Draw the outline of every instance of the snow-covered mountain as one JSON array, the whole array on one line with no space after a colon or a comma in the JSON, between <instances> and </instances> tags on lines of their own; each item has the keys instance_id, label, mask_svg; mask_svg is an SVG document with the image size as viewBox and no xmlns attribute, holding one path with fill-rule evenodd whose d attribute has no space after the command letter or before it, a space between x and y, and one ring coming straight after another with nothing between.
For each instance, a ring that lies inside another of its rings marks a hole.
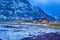
<instances>
[{"instance_id":1,"label":"snow-covered mountain","mask_svg":"<svg viewBox=\"0 0 60 40\"><path fill-rule=\"evenodd\" d=\"M57 20L53 17L47 14L40 8L32 6L28 1L29 0L0 0L0 13L1 17L0 15L0 21L19 21L28 20L41 19L41 17L45 17L50 21L55 21Z\"/></svg>"}]
</instances>

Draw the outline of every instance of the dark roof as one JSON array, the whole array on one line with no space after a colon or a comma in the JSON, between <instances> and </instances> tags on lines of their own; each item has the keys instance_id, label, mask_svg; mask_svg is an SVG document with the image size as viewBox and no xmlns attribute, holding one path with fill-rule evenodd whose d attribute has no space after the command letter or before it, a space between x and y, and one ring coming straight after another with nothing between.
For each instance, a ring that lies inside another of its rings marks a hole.
<instances>
[{"instance_id":1,"label":"dark roof","mask_svg":"<svg viewBox=\"0 0 60 40\"><path fill-rule=\"evenodd\" d=\"M43 17L45 18L40 19L43 20L47 20L47 18Z\"/></svg>"}]
</instances>

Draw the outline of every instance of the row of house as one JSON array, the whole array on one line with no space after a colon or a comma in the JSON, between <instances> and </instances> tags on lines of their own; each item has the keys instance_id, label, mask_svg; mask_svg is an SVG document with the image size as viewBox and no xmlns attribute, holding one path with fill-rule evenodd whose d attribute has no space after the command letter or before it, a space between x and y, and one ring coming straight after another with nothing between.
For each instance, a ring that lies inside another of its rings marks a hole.
<instances>
[{"instance_id":1,"label":"row of house","mask_svg":"<svg viewBox=\"0 0 60 40\"><path fill-rule=\"evenodd\" d=\"M44 17L40 19L37 18L32 20L25 20L25 22L36 22L47 23L49 22L47 18Z\"/></svg>"}]
</instances>

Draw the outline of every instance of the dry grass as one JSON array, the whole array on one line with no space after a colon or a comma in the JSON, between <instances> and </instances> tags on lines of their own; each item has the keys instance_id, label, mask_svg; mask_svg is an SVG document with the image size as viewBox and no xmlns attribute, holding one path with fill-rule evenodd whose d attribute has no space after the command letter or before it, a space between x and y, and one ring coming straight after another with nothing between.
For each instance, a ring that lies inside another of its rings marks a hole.
<instances>
[{"instance_id":1,"label":"dry grass","mask_svg":"<svg viewBox=\"0 0 60 40\"><path fill-rule=\"evenodd\" d=\"M40 26L47 28L45 27L50 28L59 28L60 30L60 23L56 23L52 22L47 24L46 26L42 25L42 23L38 22L0 22L0 24L15 24L16 26L16 24L20 25L20 24L25 25L34 26L34 25L38 26L42 27ZM22 24L22 23L23 23L24 24ZM27 23L28 23L28 24L27 25ZM49 25L49 26L48 27L48 25Z\"/></svg>"},{"instance_id":2,"label":"dry grass","mask_svg":"<svg viewBox=\"0 0 60 40\"><path fill-rule=\"evenodd\" d=\"M49 24L50 27L55 28L60 28L60 24Z\"/></svg>"}]
</instances>

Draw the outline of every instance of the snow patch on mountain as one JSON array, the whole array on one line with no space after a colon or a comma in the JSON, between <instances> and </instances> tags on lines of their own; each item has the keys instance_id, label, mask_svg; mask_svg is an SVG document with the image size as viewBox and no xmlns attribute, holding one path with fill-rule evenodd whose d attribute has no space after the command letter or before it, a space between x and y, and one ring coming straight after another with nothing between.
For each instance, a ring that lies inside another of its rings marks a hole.
<instances>
[{"instance_id":1,"label":"snow patch on mountain","mask_svg":"<svg viewBox=\"0 0 60 40\"><path fill-rule=\"evenodd\" d=\"M42 9L31 5L28 0L0 0L0 15L3 15L4 18L3 18L4 20L2 20L2 21L14 21L15 20L15 21L21 21L22 20L23 21L23 20L26 20L26 19L31 20L31 19L34 20L34 19L38 18L38 19L41 19L41 17L46 17L49 21L56 21L56 19L55 18L45 13ZM5 19L7 17L7 19ZM5 17L4 16L5 16ZM1 21L1 20L0 21ZM38 21L39 21L39 20Z\"/></svg>"}]
</instances>

